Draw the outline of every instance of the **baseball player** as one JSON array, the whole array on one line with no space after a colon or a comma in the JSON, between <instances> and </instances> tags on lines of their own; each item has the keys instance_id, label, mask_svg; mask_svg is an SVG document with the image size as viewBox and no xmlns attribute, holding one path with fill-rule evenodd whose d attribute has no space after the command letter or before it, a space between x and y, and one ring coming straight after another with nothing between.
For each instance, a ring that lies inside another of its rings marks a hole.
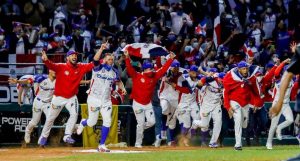
<instances>
[{"instance_id":1,"label":"baseball player","mask_svg":"<svg viewBox=\"0 0 300 161\"><path fill-rule=\"evenodd\" d=\"M217 148L218 146L217 141L219 137L221 131L222 125L222 110L221 108L222 104L223 86L222 79L224 78L225 74L226 73L214 73L217 71L215 70L211 70L211 76L208 76L204 77L199 81L198 86L202 87L201 90L201 94L199 95L200 113L200 120L195 120L193 123L193 127L201 127L201 133L202 131L201 140L206 143L206 138L208 135L208 131L210 120L213 119L213 131L211 139L209 145L209 147L213 148ZM216 74L213 76L212 74Z\"/></svg>"},{"instance_id":2,"label":"baseball player","mask_svg":"<svg viewBox=\"0 0 300 161\"><path fill-rule=\"evenodd\" d=\"M250 66L244 61L240 61L237 66L229 71L225 76L223 80L224 90L224 106L227 110L230 118L234 117L235 140L236 140L235 147L234 145L235 150L242 150L242 139L241 141L242 133L242 128L246 128L248 124L249 108L250 105L255 108L263 107L263 102L260 97L260 93L259 88L255 74L258 71L259 67L255 66Z\"/></svg>"},{"instance_id":3,"label":"baseball player","mask_svg":"<svg viewBox=\"0 0 300 161\"><path fill-rule=\"evenodd\" d=\"M86 126L93 127L97 123L98 119L99 111L103 119L103 123L101 133L101 140L99 141L98 152L110 152L110 150L105 146L105 142L110 130L111 122L112 105L111 96L112 86L115 82L121 90L122 89L124 95L126 92L122 82L120 80L117 70L113 68L114 58L113 54L106 54L103 60L103 63L95 64L93 70L90 88L88 91L88 96L87 100L88 108L88 119L83 119L77 129L77 134L80 135ZM102 44L101 47L94 57L94 62L99 62L102 53L106 48L106 44Z\"/></svg>"},{"instance_id":4,"label":"baseball player","mask_svg":"<svg viewBox=\"0 0 300 161\"><path fill-rule=\"evenodd\" d=\"M34 87L34 82L32 81L30 83L26 84L22 84L22 82L23 81L27 82L27 80L32 80L33 80L34 76L32 75L25 75L21 77L20 78L18 81L21 82L21 83L17 83L18 102L18 103L21 107L23 104L32 105L33 101L34 95L32 88Z\"/></svg>"},{"instance_id":5,"label":"baseball player","mask_svg":"<svg viewBox=\"0 0 300 161\"><path fill-rule=\"evenodd\" d=\"M46 145L48 136L49 136L51 128L55 120L61 111L64 106L69 112L70 116L67 122L65 130L65 134L63 138L63 141L70 144L74 144L75 140L71 136L75 125L77 121L78 113L78 108L79 108L77 96L79 86L80 82L85 74L86 73L92 70L94 66L94 62L88 63L77 63L77 55L78 53L71 49L67 54L67 63L54 63L48 59L47 55L43 50L42 55L42 59L45 64L49 69L53 70L56 74L56 80L54 94L46 121L40 137L38 143L39 145L44 146Z\"/></svg>"},{"instance_id":6,"label":"baseball player","mask_svg":"<svg viewBox=\"0 0 300 161\"><path fill-rule=\"evenodd\" d=\"M156 136L156 142L155 147L159 147L161 139L166 138L166 133L167 127L169 130L169 134L170 138L168 144L170 146L175 146L175 131L177 116L176 110L178 106L179 100L179 94L182 89L183 89L184 91L184 87L182 88L182 84L185 80L181 72L179 72L180 63L176 60L174 60L166 76L164 77L163 77L159 93L160 103L161 104L163 117L162 118L162 131L160 136Z\"/></svg>"},{"instance_id":7,"label":"baseball player","mask_svg":"<svg viewBox=\"0 0 300 161\"><path fill-rule=\"evenodd\" d=\"M291 80L289 84L285 93L285 94L282 107L280 112L277 116L273 117L272 118L267 141L266 146L269 150L273 149L272 144L273 137L276 129L276 136L278 140L282 140L282 136L281 133L282 129L286 128L294 122L293 115L293 113L289 104L290 102L290 98L291 92L294 82ZM282 77L284 77L283 73L284 73L287 66L284 66L291 61L289 60L291 59L287 59L280 64L275 71L274 75L275 79L274 97L273 104L273 105L276 104L279 98L280 92L279 87L280 89L281 81ZM278 124L281 114L285 117L285 121L279 124Z\"/></svg>"},{"instance_id":8,"label":"baseball player","mask_svg":"<svg viewBox=\"0 0 300 161\"><path fill-rule=\"evenodd\" d=\"M294 53L294 55L291 61L291 62L287 68L286 73L285 73L283 78L282 78L280 86L279 93L278 101L274 104L273 105L269 112L270 117L275 117L280 114L282 107L283 109L284 98L285 100L285 94L294 75L299 75L300 73L300 46L295 43L292 43L290 46L292 53ZM298 88L298 90L296 104L294 108L294 110L298 115L300 112L300 93ZM300 159L300 156L297 157L293 159L288 159L295 161ZM299 141L300 143L300 133L298 133L297 137L296 137ZM298 81L299 83L299 78Z\"/></svg>"},{"instance_id":9,"label":"baseball player","mask_svg":"<svg viewBox=\"0 0 300 161\"><path fill-rule=\"evenodd\" d=\"M133 82L132 89L131 97L133 100L133 105L132 105L136 118L137 122L136 137L135 147L142 148L143 133L145 129L152 127L155 123L155 118L153 109L151 101L156 84L159 79L163 77L173 61L175 55L171 52L170 57L164 65L163 67L157 70L153 70L153 64L147 61L143 63L142 68L144 72L136 72L130 63L130 59L128 51L124 52L126 58L125 61L128 74L132 79L132 84Z\"/></svg>"},{"instance_id":10,"label":"baseball player","mask_svg":"<svg viewBox=\"0 0 300 161\"><path fill-rule=\"evenodd\" d=\"M55 79L56 79L55 75L55 71L49 70L49 74L47 75L39 74L41 75L35 75L32 80L32 78L30 78L22 80L18 80L10 78L9 81L11 83L17 83L21 85L35 84L36 86L35 94L36 96L33 102L32 113L32 118L28 125L26 126L25 135L24 137L25 143L30 143L30 135L34 127L39 123L42 114L43 112L47 118L47 116L48 112L53 95L54 91Z\"/></svg>"},{"instance_id":11,"label":"baseball player","mask_svg":"<svg viewBox=\"0 0 300 161\"><path fill-rule=\"evenodd\" d=\"M197 81L198 83L197 77L198 67L194 65L192 65L189 70L189 72L188 76L185 81L182 82L182 88L180 91L180 95L178 107L177 112L178 110L177 117L179 122L181 126L181 135L183 136L182 140L184 146L189 146L187 137L189 129L191 128L191 117L193 121L194 120L198 120L200 119L199 114L199 107L196 100L196 94L198 90L197 85Z\"/></svg>"}]
</instances>

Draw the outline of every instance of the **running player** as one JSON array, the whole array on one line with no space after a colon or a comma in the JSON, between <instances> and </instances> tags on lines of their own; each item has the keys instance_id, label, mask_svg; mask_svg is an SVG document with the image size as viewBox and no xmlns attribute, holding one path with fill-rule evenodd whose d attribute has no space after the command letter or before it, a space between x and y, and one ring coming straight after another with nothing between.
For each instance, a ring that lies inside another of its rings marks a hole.
<instances>
[{"instance_id":1,"label":"running player","mask_svg":"<svg viewBox=\"0 0 300 161\"><path fill-rule=\"evenodd\" d=\"M98 152L110 152L110 150L105 146L105 142L110 130L111 122L112 105L111 96L112 86L115 82L125 95L126 91L123 84L120 80L117 70L113 68L114 58L113 54L106 54L104 58L102 63L96 64L94 68L91 81L90 88L88 91L88 96L87 100L88 108L88 119L83 119L77 129L77 134L80 135L86 126L93 127L97 123L98 119L99 111L103 119L103 123L101 133L101 140L99 141ZM102 52L107 48L106 44L102 44L101 47L94 57L94 62L99 62Z\"/></svg>"}]
</instances>

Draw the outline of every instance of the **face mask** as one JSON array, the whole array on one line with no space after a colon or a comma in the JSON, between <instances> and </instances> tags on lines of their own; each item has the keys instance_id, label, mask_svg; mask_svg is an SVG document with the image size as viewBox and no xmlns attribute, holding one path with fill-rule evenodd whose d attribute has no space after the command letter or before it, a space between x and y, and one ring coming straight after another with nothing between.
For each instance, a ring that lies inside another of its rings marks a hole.
<instances>
[{"instance_id":1,"label":"face mask","mask_svg":"<svg viewBox=\"0 0 300 161\"><path fill-rule=\"evenodd\" d=\"M60 40L60 37L56 37L58 36L54 37L54 41L57 42L61 41Z\"/></svg>"},{"instance_id":2,"label":"face mask","mask_svg":"<svg viewBox=\"0 0 300 161\"><path fill-rule=\"evenodd\" d=\"M37 0L32 0L32 3L35 4L37 3Z\"/></svg>"},{"instance_id":3,"label":"face mask","mask_svg":"<svg viewBox=\"0 0 300 161\"><path fill-rule=\"evenodd\" d=\"M168 34L168 38L167 36L168 40L172 41L172 42L176 40L176 36L172 34L170 34L169 36Z\"/></svg>"},{"instance_id":4,"label":"face mask","mask_svg":"<svg viewBox=\"0 0 300 161\"><path fill-rule=\"evenodd\" d=\"M198 42L194 42L192 45L193 48L197 48L199 44Z\"/></svg>"},{"instance_id":5,"label":"face mask","mask_svg":"<svg viewBox=\"0 0 300 161\"><path fill-rule=\"evenodd\" d=\"M186 52L190 53L191 52L191 48L193 47L189 46L186 46L184 50Z\"/></svg>"},{"instance_id":6,"label":"face mask","mask_svg":"<svg viewBox=\"0 0 300 161\"><path fill-rule=\"evenodd\" d=\"M4 40L5 36L4 35L0 35L0 41Z\"/></svg>"},{"instance_id":7,"label":"face mask","mask_svg":"<svg viewBox=\"0 0 300 161\"><path fill-rule=\"evenodd\" d=\"M150 78L152 78L154 76L154 72L152 71L150 72L148 72L144 73L144 75Z\"/></svg>"},{"instance_id":8,"label":"face mask","mask_svg":"<svg viewBox=\"0 0 300 161\"><path fill-rule=\"evenodd\" d=\"M86 19L86 15L81 15L81 19L84 20Z\"/></svg>"},{"instance_id":9,"label":"face mask","mask_svg":"<svg viewBox=\"0 0 300 161\"><path fill-rule=\"evenodd\" d=\"M123 41L120 45L121 48L124 48L126 45L125 41L124 43Z\"/></svg>"},{"instance_id":10,"label":"face mask","mask_svg":"<svg viewBox=\"0 0 300 161\"><path fill-rule=\"evenodd\" d=\"M44 39L47 39L48 37L48 33L43 33L41 37Z\"/></svg>"}]
</instances>

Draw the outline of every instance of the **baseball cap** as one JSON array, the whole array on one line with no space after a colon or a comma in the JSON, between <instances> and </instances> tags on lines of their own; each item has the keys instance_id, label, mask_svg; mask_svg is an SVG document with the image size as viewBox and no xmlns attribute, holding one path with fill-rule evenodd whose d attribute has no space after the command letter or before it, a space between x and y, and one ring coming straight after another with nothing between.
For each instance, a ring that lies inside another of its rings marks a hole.
<instances>
[{"instance_id":1,"label":"baseball cap","mask_svg":"<svg viewBox=\"0 0 300 161\"><path fill-rule=\"evenodd\" d=\"M219 73L218 74L218 78L223 79L224 78L226 74L223 72Z\"/></svg>"},{"instance_id":2,"label":"baseball cap","mask_svg":"<svg viewBox=\"0 0 300 161\"><path fill-rule=\"evenodd\" d=\"M190 71L198 72L198 67L196 65L192 65L190 68Z\"/></svg>"},{"instance_id":3,"label":"baseball cap","mask_svg":"<svg viewBox=\"0 0 300 161\"><path fill-rule=\"evenodd\" d=\"M171 67L175 67L173 68L177 67L180 67L180 65L179 61L175 60L174 60L171 65Z\"/></svg>"},{"instance_id":4,"label":"baseball cap","mask_svg":"<svg viewBox=\"0 0 300 161\"><path fill-rule=\"evenodd\" d=\"M69 50L67 53L67 57L68 56L75 54L77 55L79 53L73 50Z\"/></svg>"},{"instance_id":5,"label":"baseball cap","mask_svg":"<svg viewBox=\"0 0 300 161\"><path fill-rule=\"evenodd\" d=\"M216 73L217 72L217 68L210 68L209 71L210 72Z\"/></svg>"},{"instance_id":6,"label":"baseball cap","mask_svg":"<svg viewBox=\"0 0 300 161\"><path fill-rule=\"evenodd\" d=\"M149 68L153 69L153 64L151 62L147 61L145 61L142 66L143 70L149 69Z\"/></svg>"},{"instance_id":7,"label":"baseball cap","mask_svg":"<svg viewBox=\"0 0 300 161\"><path fill-rule=\"evenodd\" d=\"M239 68L249 67L247 63L244 61L242 61L238 63L237 66Z\"/></svg>"}]
</instances>

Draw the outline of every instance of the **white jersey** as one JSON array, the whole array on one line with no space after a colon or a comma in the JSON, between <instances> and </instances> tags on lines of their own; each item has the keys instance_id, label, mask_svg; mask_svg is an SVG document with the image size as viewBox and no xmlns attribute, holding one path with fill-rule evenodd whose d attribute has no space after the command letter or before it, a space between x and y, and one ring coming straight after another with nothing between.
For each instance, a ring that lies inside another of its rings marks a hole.
<instances>
[{"instance_id":1,"label":"white jersey","mask_svg":"<svg viewBox=\"0 0 300 161\"><path fill-rule=\"evenodd\" d=\"M56 80L52 81L48 77L48 75L35 75L34 78L34 82L36 86L35 94L37 99L39 99L44 102L51 102L52 98L54 94L54 89Z\"/></svg>"},{"instance_id":2,"label":"white jersey","mask_svg":"<svg viewBox=\"0 0 300 161\"><path fill-rule=\"evenodd\" d=\"M187 79L186 77L186 80L191 91L191 93L187 94L183 93L181 96L180 102L179 105L189 105L195 102L196 102L196 95L198 88L197 90L197 85L198 81L196 80L193 81L189 76Z\"/></svg>"},{"instance_id":3,"label":"white jersey","mask_svg":"<svg viewBox=\"0 0 300 161\"><path fill-rule=\"evenodd\" d=\"M275 82L273 96L274 99L273 102L277 102L279 98L280 93L280 89L281 81L282 80ZM289 103L290 101L290 96L294 82L292 81L290 81L290 83L287 89L285 94L283 103ZM282 79L284 77L283 75ZM275 93L275 97L274 95Z\"/></svg>"},{"instance_id":4,"label":"white jersey","mask_svg":"<svg viewBox=\"0 0 300 161\"><path fill-rule=\"evenodd\" d=\"M113 83L120 80L118 74L117 70L113 68L108 69L106 65L104 64L100 64L100 65L96 67L93 69L91 83L90 88L88 91L89 96L92 96L101 100L102 103L110 103L111 105L111 95L112 87Z\"/></svg>"},{"instance_id":5,"label":"white jersey","mask_svg":"<svg viewBox=\"0 0 300 161\"><path fill-rule=\"evenodd\" d=\"M178 103L179 95L179 91L177 91L173 88L171 84L170 84L166 81L167 79L166 75L165 77L163 77L161 84L159 93L159 97L160 99L164 99L170 101L177 101ZM186 80L185 79L182 75L180 76L179 76L177 80L177 84L178 86L182 86L182 82Z\"/></svg>"},{"instance_id":6,"label":"white jersey","mask_svg":"<svg viewBox=\"0 0 300 161\"><path fill-rule=\"evenodd\" d=\"M206 84L206 85L202 87L201 92L200 96L199 94L200 106L203 107L213 108L216 107L212 105L218 104L217 105L222 103L222 99L223 89L222 85L220 85L215 79L214 81L207 83Z\"/></svg>"}]
</instances>

